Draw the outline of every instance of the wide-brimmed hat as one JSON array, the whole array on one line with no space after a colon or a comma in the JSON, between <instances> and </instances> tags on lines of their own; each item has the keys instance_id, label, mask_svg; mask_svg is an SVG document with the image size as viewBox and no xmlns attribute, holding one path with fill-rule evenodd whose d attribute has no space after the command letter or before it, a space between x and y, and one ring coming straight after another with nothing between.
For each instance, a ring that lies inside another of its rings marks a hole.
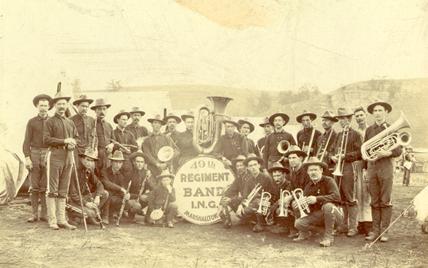
<instances>
[{"instance_id":1,"label":"wide-brimmed hat","mask_svg":"<svg viewBox=\"0 0 428 268\"><path fill-rule=\"evenodd\" d=\"M132 107L130 112L129 112L131 115L135 113L138 113L142 116L146 115L145 114L144 110L143 112L139 107Z\"/></svg>"},{"instance_id":2,"label":"wide-brimmed hat","mask_svg":"<svg viewBox=\"0 0 428 268\"><path fill-rule=\"evenodd\" d=\"M281 171L287 173L289 173L289 169L288 169L281 164L277 162L275 162L268 168L268 172L271 173L274 171Z\"/></svg>"},{"instance_id":3,"label":"wide-brimmed hat","mask_svg":"<svg viewBox=\"0 0 428 268\"><path fill-rule=\"evenodd\" d=\"M296 121L299 123L301 123L304 116L309 116L311 120L312 121L316 119L317 118L316 114L308 111L304 110L302 114L301 114L296 117Z\"/></svg>"},{"instance_id":4,"label":"wide-brimmed hat","mask_svg":"<svg viewBox=\"0 0 428 268\"><path fill-rule=\"evenodd\" d=\"M118 114L115 115L113 119L114 123L118 124L116 123L118 123L118 119L123 115L127 115L127 116L129 120L130 114L130 113L124 110L120 110Z\"/></svg>"},{"instance_id":5,"label":"wide-brimmed hat","mask_svg":"<svg viewBox=\"0 0 428 268\"><path fill-rule=\"evenodd\" d=\"M58 90L54 97L51 100L51 106L53 106L57 101L62 100L66 100L68 102L71 98L70 96L66 96L61 90Z\"/></svg>"},{"instance_id":6,"label":"wide-brimmed hat","mask_svg":"<svg viewBox=\"0 0 428 268\"><path fill-rule=\"evenodd\" d=\"M244 118L246 119L242 119L238 120L238 124L239 124L241 128L243 126L241 125L248 124L250 129L250 133L254 131L255 127L254 128L254 124L252 124L252 123L247 120L249 119Z\"/></svg>"},{"instance_id":7,"label":"wide-brimmed hat","mask_svg":"<svg viewBox=\"0 0 428 268\"><path fill-rule=\"evenodd\" d=\"M380 105L384 107L387 112L390 113L392 110L392 106L388 103L384 101L378 100L375 101L375 102L371 104L367 107L367 111L371 114L373 113L373 110L376 105Z\"/></svg>"},{"instance_id":8,"label":"wide-brimmed hat","mask_svg":"<svg viewBox=\"0 0 428 268\"><path fill-rule=\"evenodd\" d=\"M269 117L265 117L263 120L263 122L258 125L261 127L265 127L267 125L272 125L269 120Z\"/></svg>"},{"instance_id":9,"label":"wide-brimmed hat","mask_svg":"<svg viewBox=\"0 0 428 268\"><path fill-rule=\"evenodd\" d=\"M160 125L164 125L167 123L163 120L162 120L161 116L158 114L156 115L152 118L147 119L147 120L149 123L158 122L162 124Z\"/></svg>"},{"instance_id":10,"label":"wide-brimmed hat","mask_svg":"<svg viewBox=\"0 0 428 268\"><path fill-rule=\"evenodd\" d=\"M49 95L45 94L40 94L36 96L33 99L33 103L36 108L40 100L47 100L51 105L52 99Z\"/></svg>"},{"instance_id":11,"label":"wide-brimmed hat","mask_svg":"<svg viewBox=\"0 0 428 268\"><path fill-rule=\"evenodd\" d=\"M289 121L289 116L287 114L283 113L276 113L272 115L269 117L269 121L273 126L274 119L279 116L283 118L284 122L285 120L284 127Z\"/></svg>"},{"instance_id":12,"label":"wide-brimmed hat","mask_svg":"<svg viewBox=\"0 0 428 268\"><path fill-rule=\"evenodd\" d=\"M312 156L314 157L309 157L309 159L305 162L303 164L304 167L307 167L311 165L317 165L323 168L324 169L326 169L328 167L327 164L321 161L316 157Z\"/></svg>"},{"instance_id":13,"label":"wide-brimmed hat","mask_svg":"<svg viewBox=\"0 0 428 268\"><path fill-rule=\"evenodd\" d=\"M353 112L352 112L347 108L343 107L339 107L337 111L337 115L334 117L338 118L336 119L346 117L351 117L353 116Z\"/></svg>"},{"instance_id":14,"label":"wide-brimmed hat","mask_svg":"<svg viewBox=\"0 0 428 268\"><path fill-rule=\"evenodd\" d=\"M361 106L358 107L354 109L354 114L360 111L364 112L365 114L365 109Z\"/></svg>"},{"instance_id":15,"label":"wide-brimmed hat","mask_svg":"<svg viewBox=\"0 0 428 268\"><path fill-rule=\"evenodd\" d=\"M111 159L109 160L118 161L123 161L126 159L124 159L122 151L118 150L117 150L107 158Z\"/></svg>"},{"instance_id":16,"label":"wide-brimmed hat","mask_svg":"<svg viewBox=\"0 0 428 268\"><path fill-rule=\"evenodd\" d=\"M88 104L91 104L93 101L94 100L89 98L85 95L81 95L75 100L74 100L72 104L77 106L78 105L83 102L88 102Z\"/></svg>"},{"instance_id":17,"label":"wide-brimmed hat","mask_svg":"<svg viewBox=\"0 0 428 268\"><path fill-rule=\"evenodd\" d=\"M98 151L93 149L89 147L87 147L83 152L78 155L82 156L85 156L91 158L95 160L98 160Z\"/></svg>"},{"instance_id":18,"label":"wide-brimmed hat","mask_svg":"<svg viewBox=\"0 0 428 268\"><path fill-rule=\"evenodd\" d=\"M166 117L165 115L164 121L166 122L170 119L175 119L177 123L180 123L181 122L181 118L178 116L172 113L169 113Z\"/></svg>"},{"instance_id":19,"label":"wide-brimmed hat","mask_svg":"<svg viewBox=\"0 0 428 268\"><path fill-rule=\"evenodd\" d=\"M221 122L225 124L227 123L231 124L238 128L239 128L240 125L236 122L230 119L225 119Z\"/></svg>"},{"instance_id":20,"label":"wide-brimmed hat","mask_svg":"<svg viewBox=\"0 0 428 268\"><path fill-rule=\"evenodd\" d=\"M133 160L137 157L143 157L145 160L145 155L142 153L144 152L138 151L131 153L129 157L130 160Z\"/></svg>"},{"instance_id":21,"label":"wide-brimmed hat","mask_svg":"<svg viewBox=\"0 0 428 268\"><path fill-rule=\"evenodd\" d=\"M334 122L337 122L338 120L335 116L333 112L331 111L325 111L323 115L320 117L323 118L328 119Z\"/></svg>"},{"instance_id":22,"label":"wide-brimmed hat","mask_svg":"<svg viewBox=\"0 0 428 268\"><path fill-rule=\"evenodd\" d=\"M247 167L249 161L255 160L260 164L262 165L263 164L263 160L255 154L252 153L251 155L250 153L244 161L244 163Z\"/></svg>"},{"instance_id":23,"label":"wide-brimmed hat","mask_svg":"<svg viewBox=\"0 0 428 268\"><path fill-rule=\"evenodd\" d=\"M168 170L164 170L163 172L162 170L162 173L156 177L157 179L161 180L163 178L168 177L172 179L174 178L174 175L169 172Z\"/></svg>"},{"instance_id":24,"label":"wide-brimmed hat","mask_svg":"<svg viewBox=\"0 0 428 268\"><path fill-rule=\"evenodd\" d=\"M194 115L192 111L190 111L186 113L182 115L181 114L181 119L184 121L189 118L193 118L194 120Z\"/></svg>"},{"instance_id":25,"label":"wide-brimmed hat","mask_svg":"<svg viewBox=\"0 0 428 268\"><path fill-rule=\"evenodd\" d=\"M94 104L92 105L91 109L94 110L99 107L101 107L105 106L107 108L111 107L111 104L109 104L106 102L104 98L98 98L100 99L96 99Z\"/></svg>"},{"instance_id":26,"label":"wide-brimmed hat","mask_svg":"<svg viewBox=\"0 0 428 268\"><path fill-rule=\"evenodd\" d=\"M242 162L246 160L246 157L243 155L238 155L236 158L232 159L232 165L234 165L238 162L239 162L243 161Z\"/></svg>"},{"instance_id":27,"label":"wide-brimmed hat","mask_svg":"<svg viewBox=\"0 0 428 268\"><path fill-rule=\"evenodd\" d=\"M290 146L284 155L286 157L287 157L291 154L296 154L301 157L305 157L308 155L302 150L301 150L299 146L295 145L290 145Z\"/></svg>"}]
</instances>

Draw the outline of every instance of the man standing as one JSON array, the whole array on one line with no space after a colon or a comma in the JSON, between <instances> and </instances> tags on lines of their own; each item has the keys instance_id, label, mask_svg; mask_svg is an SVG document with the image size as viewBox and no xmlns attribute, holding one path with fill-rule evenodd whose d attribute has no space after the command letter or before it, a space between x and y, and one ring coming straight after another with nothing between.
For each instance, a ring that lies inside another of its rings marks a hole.
<instances>
[{"instance_id":1,"label":"man standing","mask_svg":"<svg viewBox=\"0 0 428 268\"><path fill-rule=\"evenodd\" d=\"M115 145L113 150L119 150L123 153L125 160L122 168L123 168L124 172L128 172L131 168L131 163L129 159L130 154L138 149L137 143L134 136L130 131L126 130L127 121L129 120L130 114L122 109L118 114L115 115L113 120L117 125L113 132L113 136L115 137Z\"/></svg>"},{"instance_id":2,"label":"man standing","mask_svg":"<svg viewBox=\"0 0 428 268\"><path fill-rule=\"evenodd\" d=\"M225 134L220 137L214 149L213 153L219 157L223 162L227 166L231 167L232 163L231 161L239 155L244 155L244 156L248 155L248 149L243 137L235 130L239 127L239 124L231 120L223 120L225 128Z\"/></svg>"},{"instance_id":3,"label":"man standing","mask_svg":"<svg viewBox=\"0 0 428 268\"><path fill-rule=\"evenodd\" d=\"M353 162L354 172L356 176L356 183L355 187L358 210L358 230L362 233L367 236L371 230L372 220L370 201L369 185L365 163L362 159L357 161ZM361 134L362 140L364 137L367 126L366 119L367 115L363 107L359 107L354 110L354 116L358 126L356 130Z\"/></svg>"},{"instance_id":4,"label":"man standing","mask_svg":"<svg viewBox=\"0 0 428 268\"><path fill-rule=\"evenodd\" d=\"M77 145L77 154L82 154L87 147L95 147L92 149L96 149L97 144L93 144L94 140L96 137L96 133L94 133L95 124L95 120L91 117L87 115L88 110L89 106L94 100L90 99L85 95L81 95L78 99L76 99L73 103L77 108L78 113L70 118L74 123L76 127L79 137L79 142Z\"/></svg>"},{"instance_id":5,"label":"man standing","mask_svg":"<svg viewBox=\"0 0 428 268\"><path fill-rule=\"evenodd\" d=\"M264 129L265 136L261 138L257 141L257 146L260 153L260 155L264 155L264 147L267 136L268 136L272 133L273 133L274 128L272 124L269 122L269 118L267 116L262 123L258 125Z\"/></svg>"},{"instance_id":6,"label":"man standing","mask_svg":"<svg viewBox=\"0 0 428 268\"><path fill-rule=\"evenodd\" d=\"M23 146L23 151L25 158L25 165L29 172L31 195L32 217L27 220L29 222L34 222L39 220L38 208L41 204L41 213L40 220L45 221L47 220L46 201L46 189L47 185L46 176L46 167L44 162L48 147L43 141L43 134L44 124L48 117L47 113L50 107L51 97L45 94L34 96L33 103L38 110L38 115L30 119L27 124Z\"/></svg>"},{"instance_id":7,"label":"man standing","mask_svg":"<svg viewBox=\"0 0 428 268\"><path fill-rule=\"evenodd\" d=\"M394 167L393 158L400 156L402 152L402 147L398 147L391 151L382 150L378 152L379 157L377 160L368 162L367 174L368 176L371 199L372 214L373 222L372 231L366 239L369 240L374 240L389 226L392 214L392 208L391 197L393 181L393 175ZM368 106L367 111L374 116L375 123L367 128L364 140L365 142L384 130L390 125L386 121L387 113L391 112L392 108L390 104L382 101L378 101ZM386 242L389 240L386 233L380 239L381 242Z\"/></svg>"},{"instance_id":8,"label":"man standing","mask_svg":"<svg viewBox=\"0 0 428 268\"><path fill-rule=\"evenodd\" d=\"M111 105L107 103L104 99L96 99L94 105L90 108L95 111L96 115L96 132L98 143L98 155L99 159L97 162L97 167L96 174L101 175L102 169L106 168L108 163L108 154L112 153L114 145L111 141L111 139L114 139L113 128L110 123L106 122L105 118L107 110Z\"/></svg>"},{"instance_id":9,"label":"man standing","mask_svg":"<svg viewBox=\"0 0 428 268\"><path fill-rule=\"evenodd\" d=\"M77 144L78 132L72 120L66 118L65 114L70 97L64 96L60 90L52 100L51 103L55 108L55 115L46 121L43 133L43 141L49 148L47 159L48 186L47 189L47 208L50 228L56 230L63 228L74 230L76 227L68 223L65 216L66 197L68 192L74 159L73 152Z\"/></svg>"},{"instance_id":10,"label":"man standing","mask_svg":"<svg viewBox=\"0 0 428 268\"><path fill-rule=\"evenodd\" d=\"M145 112L140 109L138 108L140 107L133 107L129 113L131 117L132 121L130 124L126 126L126 130L130 131L134 136L136 140L139 147L140 148L143 141L148 135L148 131L146 127L140 125L141 118L145 115Z\"/></svg>"},{"instance_id":11,"label":"man standing","mask_svg":"<svg viewBox=\"0 0 428 268\"><path fill-rule=\"evenodd\" d=\"M408 188L410 181L410 176L413 165L416 161L415 157L413 153L413 149L410 145L408 146L407 146L404 153L403 154L403 186L407 186Z\"/></svg>"},{"instance_id":12,"label":"man standing","mask_svg":"<svg viewBox=\"0 0 428 268\"><path fill-rule=\"evenodd\" d=\"M240 119L242 120L238 120L239 127L239 131L243 138L243 142L246 143L245 147L248 148L248 154L254 154L261 158L260 153L256 146L254 141L252 139L248 138L248 135L253 132L255 128L253 124L246 119Z\"/></svg>"},{"instance_id":13,"label":"man standing","mask_svg":"<svg viewBox=\"0 0 428 268\"><path fill-rule=\"evenodd\" d=\"M267 174L267 168L271 166L275 162L279 161L284 156L278 152L277 147L279 143L284 140L288 141L292 145L296 145L294 137L289 133L282 129L288 123L289 119L288 115L281 113L275 113L269 117L269 121L274 127L274 132L268 136L267 135L266 141L264 147L264 151L263 158L265 166L264 167Z\"/></svg>"},{"instance_id":14,"label":"man standing","mask_svg":"<svg viewBox=\"0 0 428 268\"><path fill-rule=\"evenodd\" d=\"M334 153L334 145L338 134L334 131L333 126L335 122L338 122L338 119L336 119L331 111L326 111L322 116L322 126L324 129L324 133L320 135L316 141L316 157L321 161L327 164L328 169L324 170L326 176L332 176L330 170L334 170L334 164L330 158Z\"/></svg>"},{"instance_id":15,"label":"man standing","mask_svg":"<svg viewBox=\"0 0 428 268\"><path fill-rule=\"evenodd\" d=\"M171 113L169 113L164 119L164 120L166 123L166 127L165 134L169 135L174 142L177 142L178 137L179 133L177 130L177 125L182 122L181 121L180 117Z\"/></svg>"},{"instance_id":16,"label":"man standing","mask_svg":"<svg viewBox=\"0 0 428 268\"><path fill-rule=\"evenodd\" d=\"M310 177L310 181L304 189L304 200L309 205L310 213L305 217L301 217L295 221L295 226L299 231L299 236L293 241L301 241L306 239L310 236L311 232L320 232L324 231L324 235L320 243L320 246L327 247L332 246L334 239L333 233L334 229L334 226L342 223L343 219L343 215L336 205L340 203L340 195L339 190L335 182L332 178L323 175L323 169L328 167L326 164L320 161L316 157L312 157L304 164ZM293 201L293 209L297 211L296 203Z\"/></svg>"},{"instance_id":17,"label":"man standing","mask_svg":"<svg viewBox=\"0 0 428 268\"><path fill-rule=\"evenodd\" d=\"M153 118L149 118L148 121L152 126L153 131L144 141L142 146L143 152L146 157L148 167L152 174L155 176L159 175L162 171L168 168L172 169L172 162L180 153L178 148L171 138L165 134L161 133L161 126L165 125L165 121L161 119L160 115L157 115ZM173 150L173 155L171 160L167 162L162 162L158 157L158 153L160 149L165 146L170 146Z\"/></svg>"},{"instance_id":18,"label":"man standing","mask_svg":"<svg viewBox=\"0 0 428 268\"><path fill-rule=\"evenodd\" d=\"M356 176L354 172L353 162L361 160L361 149L362 139L360 134L350 126L353 114L345 108L339 108L336 116L343 130L338 135L334 146L336 154L331 156L331 160L336 163L336 167L339 166L341 170L338 170L343 174L336 177L340 192L344 214L344 228L348 227L347 234L348 237L352 237L358 234L357 225L358 209L355 190Z\"/></svg>"},{"instance_id":19,"label":"man standing","mask_svg":"<svg viewBox=\"0 0 428 268\"><path fill-rule=\"evenodd\" d=\"M180 151L180 157L178 162L178 166L182 165L189 160L197 156L199 154L198 153L193 144L193 137L194 121L194 117L193 113L189 112L190 113L184 114L181 117L184 123L185 123L186 129L185 131L179 134L177 141L177 145Z\"/></svg>"},{"instance_id":20,"label":"man standing","mask_svg":"<svg viewBox=\"0 0 428 268\"><path fill-rule=\"evenodd\" d=\"M312 156L316 154L315 148L316 142L321 134L321 132L315 129L312 123L317 117L315 113L305 111L296 117L297 122L302 124L303 127L304 128L297 133L297 145L308 155Z\"/></svg>"}]
</instances>

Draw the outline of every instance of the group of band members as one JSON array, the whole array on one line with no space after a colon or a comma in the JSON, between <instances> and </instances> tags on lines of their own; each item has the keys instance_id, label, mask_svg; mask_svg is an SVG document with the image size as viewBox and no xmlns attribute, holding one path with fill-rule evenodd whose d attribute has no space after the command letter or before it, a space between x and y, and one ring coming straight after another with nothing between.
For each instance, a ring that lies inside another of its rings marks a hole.
<instances>
[{"instance_id":1,"label":"group of band members","mask_svg":"<svg viewBox=\"0 0 428 268\"><path fill-rule=\"evenodd\" d=\"M368 127L366 121L367 113L362 106L351 112L346 108L339 108L336 114L326 110L321 117L323 133L315 129L316 113L305 111L295 119L303 128L297 134L297 140L283 128L291 120L286 113L276 113L265 119L259 126L264 129L266 135L256 142L247 137L256 128L248 119L242 119L237 122L229 119L223 121L225 132L214 147L213 154L236 172L236 179L226 191L220 203L222 217L227 228L232 224L230 217L232 211L243 221L255 221L254 232L264 231L267 225L275 224L277 232L286 232L297 241L307 239L313 232L324 232L321 246L331 246L334 234L344 232L349 238L363 232L368 240L373 240L387 228L390 223L392 210L391 197L393 174L393 158L401 155L401 147L391 151L382 151L378 160L370 162L362 161L360 149L362 144L389 126L386 122L387 114L393 109L389 103L378 101L368 106L366 111L373 115L375 123ZM139 124L146 113L135 106L129 111L122 110L113 117L116 128L104 119L110 106L104 99L93 100L84 95L72 102L78 113L70 118L65 117L70 98L60 91L52 98L44 93L35 97L32 102L38 110L38 115L28 121L23 148L27 167L30 171L32 215L28 222L40 220L47 221L52 229L76 229L67 220L86 215L90 222L108 224L114 219L120 219L123 209L130 221L135 221L135 214L145 215L145 223L154 223L150 216L151 212L160 209L164 211L163 223L172 228L177 209L174 191L171 185L173 174L179 166L199 154L193 144L194 115L190 113L180 116L169 114L163 118L159 115L147 120L152 126L151 132ZM163 146L173 147L173 161L163 162L158 159L158 152ZM259 202L264 202L263 193L269 193L269 211L263 210ZM343 164L340 176L333 176L333 170L341 160ZM285 141L288 147L286 152L280 152L277 146ZM177 132L177 124L182 122L186 125L185 132ZM96 113L96 119L87 115L89 107ZM337 134L333 128L334 123L339 123L341 131ZM47 111L53 108L55 112L54 116L48 117ZM354 116L358 127L354 129L351 125ZM386 232L379 240L386 242L388 238ZM78 205L81 200L83 204L83 214ZM39 216L39 203L42 209ZM162 132L163 125L167 130Z\"/></svg>"}]
</instances>

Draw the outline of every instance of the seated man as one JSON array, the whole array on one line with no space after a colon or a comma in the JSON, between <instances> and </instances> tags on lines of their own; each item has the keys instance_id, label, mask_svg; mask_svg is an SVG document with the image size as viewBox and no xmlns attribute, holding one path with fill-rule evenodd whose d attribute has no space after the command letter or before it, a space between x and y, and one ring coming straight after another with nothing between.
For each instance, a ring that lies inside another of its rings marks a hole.
<instances>
[{"instance_id":1,"label":"seated man","mask_svg":"<svg viewBox=\"0 0 428 268\"><path fill-rule=\"evenodd\" d=\"M166 170L156 177L159 181L159 185L155 186L153 190L149 193L148 198L148 208L145 222L153 224L159 221L163 221L170 228L174 227L173 221L177 213L177 206L175 202L175 191L171 184L174 176ZM155 218L154 215L155 214L159 215L159 211L163 217Z\"/></svg>"},{"instance_id":2,"label":"seated man","mask_svg":"<svg viewBox=\"0 0 428 268\"><path fill-rule=\"evenodd\" d=\"M109 193L111 197L109 211L109 219L113 219L113 214L119 212L123 199L128 200L130 199L130 195L127 190L129 184L129 180L126 181L122 168L123 162L125 160L121 151L118 150L108 157L111 162L111 166L107 168L102 170L102 182L105 188Z\"/></svg>"},{"instance_id":3,"label":"seated man","mask_svg":"<svg viewBox=\"0 0 428 268\"><path fill-rule=\"evenodd\" d=\"M101 219L104 224L109 224L108 218L109 204L109 193L105 190L103 185L94 173L95 169L95 161L98 160L97 152L90 148L86 148L83 153L79 154L80 163L78 164L77 168L80 190L82 197L82 201L84 208L84 212L88 217L90 223L98 224ZM69 195L69 202L68 206L69 210L69 218L80 217L82 216L81 212L80 199L76 180L72 179L70 184ZM80 211L80 214L75 212ZM75 178L73 174L72 178Z\"/></svg>"},{"instance_id":4,"label":"seated man","mask_svg":"<svg viewBox=\"0 0 428 268\"><path fill-rule=\"evenodd\" d=\"M340 225L343 221L343 213L337 206L340 202L340 195L338 187L332 178L323 175L323 169L328 167L326 164L320 161L316 157L312 157L304 164L306 167L311 181L305 186L303 196L301 202L309 205L310 213L305 217L301 217L295 221L295 226L299 233L299 237L295 238L294 241L299 241L307 239L310 235L311 231L318 232L322 232L324 229L324 236L320 243L321 246L328 247L332 245L334 240L333 232L335 224ZM293 209L297 210L299 208L294 200L293 205Z\"/></svg>"},{"instance_id":5,"label":"seated man","mask_svg":"<svg viewBox=\"0 0 428 268\"><path fill-rule=\"evenodd\" d=\"M128 215L131 220L135 219L134 218L135 214L143 215L144 214L142 210L148 205L148 194L155 186L156 182L151 175L151 173L146 167L144 155L141 151L130 154L130 160L132 163L132 168L130 172L127 176L132 182L130 188L130 200L127 201L125 209L128 211Z\"/></svg>"}]
</instances>

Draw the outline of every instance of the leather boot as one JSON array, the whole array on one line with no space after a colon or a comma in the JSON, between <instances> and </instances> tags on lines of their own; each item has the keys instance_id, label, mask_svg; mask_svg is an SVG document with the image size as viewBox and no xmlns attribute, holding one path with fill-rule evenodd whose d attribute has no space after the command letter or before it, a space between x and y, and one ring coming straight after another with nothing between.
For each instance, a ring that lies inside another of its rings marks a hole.
<instances>
[{"instance_id":1,"label":"leather boot","mask_svg":"<svg viewBox=\"0 0 428 268\"><path fill-rule=\"evenodd\" d=\"M347 237L353 237L357 235L358 234L358 230L357 228L358 224L357 222L358 210L358 206L356 205L351 205L353 206L348 206L348 215L349 221Z\"/></svg>"},{"instance_id":2,"label":"leather boot","mask_svg":"<svg viewBox=\"0 0 428 268\"><path fill-rule=\"evenodd\" d=\"M40 220L43 221L47 221L47 216L46 199L46 193L44 192L40 192L39 195L39 197L41 208Z\"/></svg>"},{"instance_id":3,"label":"leather boot","mask_svg":"<svg viewBox=\"0 0 428 268\"><path fill-rule=\"evenodd\" d=\"M103 207L101 213L101 217L104 224L109 225L109 219L110 215L109 215L110 202L106 202Z\"/></svg>"},{"instance_id":4,"label":"leather boot","mask_svg":"<svg viewBox=\"0 0 428 268\"><path fill-rule=\"evenodd\" d=\"M348 211L348 207L347 205L343 205L342 207L343 213L343 222L337 226L337 232L340 233L347 233L348 231L348 216L349 212Z\"/></svg>"},{"instance_id":5,"label":"leather boot","mask_svg":"<svg viewBox=\"0 0 428 268\"><path fill-rule=\"evenodd\" d=\"M56 208L58 220L58 225L61 229L62 228L70 230L75 230L76 228L76 226L69 224L66 219L66 212L65 210L66 202L65 198L57 198L56 201L57 208Z\"/></svg>"},{"instance_id":6,"label":"leather boot","mask_svg":"<svg viewBox=\"0 0 428 268\"><path fill-rule=\"evenodd\" d=\"M39 197L38 192L31 192L30 198L31 202L32 212L32 217L28 218L27 221L31 223L36 222L39 220L38 212L39 202Z\"/></svg>"},{"instance_id":7,"label":"leather boot","mask_svg":"<svg viewBox=\"0 0 428 268\"><path fill-rule=\"evenodd\" d=\"M381 208L381 229L380 231L382 232L386 230L389 227L392 215L392 207L383 207L385 208ZM380 239L381 242L386 242L389 240L387 232L385 232Z\"/></svg>"},{"instance_id":8,"label":"leather boot","mask_svg":"<svg viewBox=\"0 0 428 268\"><path fill-rule=\"evenodd\" d=\"M52 197L47 197L46 199L47 211L49 228L56 230L59 230L59 226L57 225L56 208L56 198Z\"/></svg>"},{"instance_id":9,"label":"leather boot","mask_svg":"<svg viewBox=\"0 0 428 268\"><path fill-rule=\"evenodd\" d=\"M376 208L372 207L372 230L369 234L365 239L371 241L375 240L380 233L381 215L380 208Z\"/></svg>"},{"instance_id":10,"label":"leather boot","mask_svg":"<svg viewBox=\"0 0 428 268\"><path fill-rule=\"evenodd\" d=\"M265 223L263 215L258 214L256 215L257 219L257 222L255 226L253 228L253 232L262 232L264 231L264 227Z\"/></svg>"}]
</instances>

